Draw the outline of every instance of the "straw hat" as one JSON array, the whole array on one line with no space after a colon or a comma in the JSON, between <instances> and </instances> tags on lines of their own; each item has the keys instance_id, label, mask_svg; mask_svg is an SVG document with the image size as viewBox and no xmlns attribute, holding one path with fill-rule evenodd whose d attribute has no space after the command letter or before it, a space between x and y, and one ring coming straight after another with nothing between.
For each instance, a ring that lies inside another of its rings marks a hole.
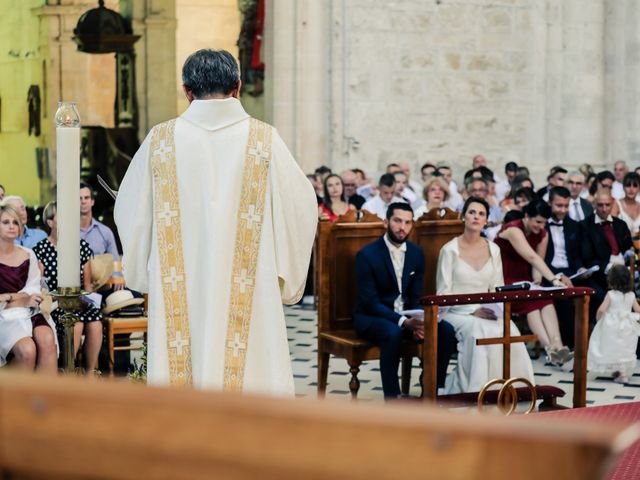
<instances>
[{"instance_id":1,"label":"straw hat","mask_svg":"<svg viewBox=\"0 0 640 480\"><path fill-rule=\"evenodd\" d=\"M115 311L131 305L138 305L144 303L144 298L135 298L130 290L123 289L115 291L108 296L107 296L105 301L106 305L101 312L106 315L107 315Z\"/></svg>"},{"instance_id":2,"label":"straw hat","mask_svg":"<svg viewBox=\"0 0 640 480\"><path fill-rule=\"evenodd\" d=\"M113 255L107 253L93 256L90 261L91 269L91 277L93 290L96 291L108 282L113 272L114 260Z\"/></svg>"}]
</instances>

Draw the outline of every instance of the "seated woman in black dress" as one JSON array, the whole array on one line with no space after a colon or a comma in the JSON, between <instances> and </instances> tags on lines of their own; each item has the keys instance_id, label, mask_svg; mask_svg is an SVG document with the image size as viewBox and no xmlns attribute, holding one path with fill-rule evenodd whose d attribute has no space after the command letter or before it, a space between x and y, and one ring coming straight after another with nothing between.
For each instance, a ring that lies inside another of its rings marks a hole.
<instances>
[{"instance_id":1,"label":"seated woman in black dress","mask_svg":"<svg viewBox=\"0 0 640 480\"><path fill-rule=\"evenodd\" d=\"M88 303L83 308L75 313L79 316L80 320L75 326L74 333L74 354L77 355L83 334L85 337L84 347L86 363L86 369L89 374L97 368L99 352L102 344L102 317L99 309ZM41 241L33 247L34 252L40 263L40 268L50 291L58 288L57 269L57 253L56 248L58 235L56 214L57 210L56 202L50 202L45 208L43 214L43 220L50 230L50 234L48 238ZM86 241L80 240L81 283L84 290L88 292L92 290L90 265L89 261L93 254L89 245ZM59 336L63 335L63 327L59 322L62 312L59 308L50 312L57 327Z\"/></svg>"},{"instance_id":2,"label":"seated woman in black dress","mask_svg":"<svg viewBox=\"0 0 640 480\"><path fill-rule=\"evenodd\" d=\"M40 281L41 277L36 258L31 250L14 244L14 241L23 230L19 215L11 206L0 204L0 305L4 307L0 308L0 366L8 362L13 366L31 371L36 370L45 373L55 374L57 370L57 350L53 323L41 314L34 314L42 300Z\"/></svg>"}]
</instances>

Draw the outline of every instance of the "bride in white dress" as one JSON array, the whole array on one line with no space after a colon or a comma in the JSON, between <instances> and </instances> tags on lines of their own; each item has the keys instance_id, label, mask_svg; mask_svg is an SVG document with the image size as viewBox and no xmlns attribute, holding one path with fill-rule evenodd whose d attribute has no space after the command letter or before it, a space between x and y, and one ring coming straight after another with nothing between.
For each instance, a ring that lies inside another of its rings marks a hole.
<instances>
[{"instance_id":1,"label":"bride in white dress","mask_svg":"<svg viewBox=\"0 0 640 480\"><path fill-rule=\"evenodd\" d=\"M495 286L504 285L501 254L498 246L482 237L480 233L487 222L488 204L482 199L471 197L465 203L462 213L465 228L463 234L444 245L440 251L437 275L437 295L451 294L482 293L495 290ZM458 343L458 363L456 368L446 379L445 394L465 392L479 391L488 380L502 377L502 345L476 346L476 339L503 336L503 330L501 313L503 305L462 305L450 307L441 316L454 326ZM514 343L511 347L511 376L516 377L523 377L534 383L532 364L524 343ZM511 336L521 335L512 321L511 326Z\"/></svg>"}]
</instances>

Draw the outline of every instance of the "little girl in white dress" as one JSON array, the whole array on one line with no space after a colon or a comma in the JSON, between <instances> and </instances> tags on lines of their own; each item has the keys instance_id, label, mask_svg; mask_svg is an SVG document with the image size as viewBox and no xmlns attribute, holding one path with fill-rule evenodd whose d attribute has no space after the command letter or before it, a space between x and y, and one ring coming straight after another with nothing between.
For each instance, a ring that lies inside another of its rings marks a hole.
<instances>
[{"instance_id":1,"label":"little girl in white dress","mask_svg":"<svg viewBox=\"0 0 640 480\"><path fill-rule=\"evenodd\" d=\"M596 314L597 322L589 341L588 360L588 371L612 374L616 383L627 383L636 365L636 349L640 332L640 306L636 300L629 273L626 267L622 265L613 265L609 271L607 277L608 284L610 289Z\"/></svg>"}]
</instances>

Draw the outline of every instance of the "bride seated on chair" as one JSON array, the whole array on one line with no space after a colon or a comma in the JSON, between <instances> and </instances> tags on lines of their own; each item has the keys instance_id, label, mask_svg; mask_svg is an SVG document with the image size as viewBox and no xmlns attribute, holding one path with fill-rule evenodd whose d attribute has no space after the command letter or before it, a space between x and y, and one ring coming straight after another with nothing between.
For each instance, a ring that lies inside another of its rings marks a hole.
<instances>
[{"instance_id":1,"label":"bride seated on chair","mask_svg":"<svg viewBox=\"0 0 640 480\"><path fill-rule=\"evenodd\" d=\"M496 286L504 285L500 248L480 235L488 220L489 206L485 200L477 197L470 197L465 202L462 212L464 227L463 234L453 239L442 247L438 261L437 280L437 295L454 294L483 293L494 291ZM499 337L503 335L503 323L500 314L502 305L461 305L448 308L441 317L453 325L458 343L458 364L452 373L446 377L445 394L479 391L489 380L502 377L502 345L476 346L476 339L481 338ZM534 383L533 369L526 347L523 343L513 343L511 347L511 368L512 376L523 377ZM512 337L521 335L512 321L511 326Z\"/></svg>"}]
</instances>

